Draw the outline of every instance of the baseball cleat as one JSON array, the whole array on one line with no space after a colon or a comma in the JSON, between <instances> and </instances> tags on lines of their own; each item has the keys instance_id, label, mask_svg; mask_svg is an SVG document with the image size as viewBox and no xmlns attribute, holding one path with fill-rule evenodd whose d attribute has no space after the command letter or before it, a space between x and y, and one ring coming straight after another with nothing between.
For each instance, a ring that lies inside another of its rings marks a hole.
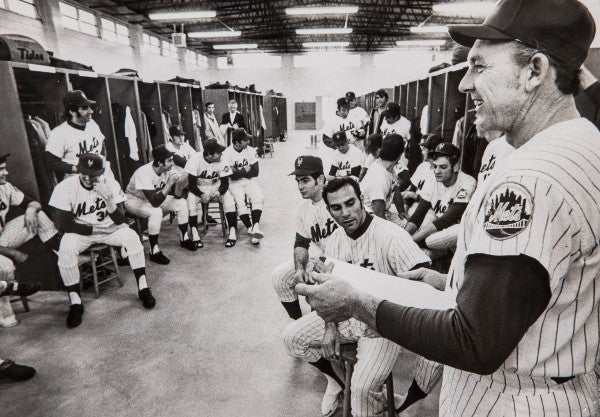
<instances>
[{"instance_id":1,"label":"baseball cleat","mask_svg":"<svg viewBox=\"0 0 600 417\"><path fill-rule=\"evenodd\" d=\"M197 246L195 242L194 242L190 239L185 239L187 240L180 241L180 246L191 251L195 251L197 250Z\"/></svg>"},{"instance_id":2,"label":"baseball cleat","mask_svg":"<svg viewBox=\"0 0 600 417\"><path fill-rule=\"evenodd\" d=\"M0 363L0 379L8 379L16 382L21 381L27 380L31 378L35 375L36 371L34 368L28 366L16 364L14 361L7 359Z\"/></svg>"},{"instance_id":3,"label":"baseball cleat","mask_svg":"<svg viewBox=\"0 0 600 417\"><path fill-rule=\"evenodd\" d=\"M153 309L156 303L156 300L151 291L148 287L138 291L138 296L142 302L144 307L148 309Z\"/></svg>"},{"instance_id":4,"label":"baseball cleat","mask_svg":"<svg viewBox=\"0 0 600 417\"><path fill-rule=\"evenodd\" d=\"M13 315L0 319L0 328L8 328L16 326L18 324L18 320L16 318L13 313Z\"/></svg>"},{"instance_id":5,"label":"baseball cleat","mask_svg":"<svg viewBox=\"0 0 600 417\"><path fill-rule=\"evenodd\" d=\"M229 247L228 248L235 246L236 242L236 239L227 239L227 241L225 243L225 247Z\"/></svg>"},{"instance_id":6,"label":"baseball cleat","mask_svg":"<svg viewBox=\"0 0 600 417\"><path fill-rule=\"evenodd\" d=\"M201 248L203 247L203 243L197 230L195 227L192 227L191 230L191 238L192 242L196 245L197 248Z\"/></svg>"},{"instance_id":7,"label":"baseball cleat","mask_svg":"<svg viewBox=\"0 0 600 417\"><path fill-rule=\"evenodd\" d=\"M79 326L82 322L82 316L84 312L84 308L82 304L71 304L67 318L67 327L72 328Z\"/></svg>"},{"instance_id":8,"label":"baseball cleat","mask_svg":"<svg viewBox=\"0 0 600 417\"><path fill-rule=\"evenodd\" d=\"M13 288L16 286L12 283L9 283L4 291L0 295L1 296L27 296L32 295L41 290L42 286L41 282L27 283L29 282L17 283L17 289Z\"/></svg>"},{"instance_id":9,"label":"baseball cleat","mask_svg":"<svg viewBox=\"0 0 600 417\"><path fill-rule=\"evenodd\" d=\"M260 243L260 239L259 239L256 237L252 237L251 239L251 243L254 245L258 245Z\"/></svg>"},{"instance_id":10,"label":"baseball cleat","mask_svg":"<svg viewBox=\"0 0 600 417\"><path fill-rule=\"evenodd\" d=\"M264 235L262 231L260 230L259 225L257 222L256 225L255 223L250 231L250 234L256 238L260 239L263 238Z\"/></svg>"},{"instance_id":11,"label":"baseball cleat","mask_svg":"<svg viewBox=\"0 0 600 417\"><path fill-rule=\"evenodd\" d=\"M321 409L323 417L329 417L333 415L337 409L340 396L343 391L342 387L334 381L329 381L322 401Z\"/></svg>"},{"instance_id":12,"label":"baseball cleat","mask_svg":"<svg viewBox=\"0 0 600 417\"><path fill-rule=\"evenodd\" d=\"M165 256L162 251L160 251L153 254L152 253L149 255L149 259L154 262L159 264L166 265L170 263L170 259Z\"/></svg>"}]
</instances>

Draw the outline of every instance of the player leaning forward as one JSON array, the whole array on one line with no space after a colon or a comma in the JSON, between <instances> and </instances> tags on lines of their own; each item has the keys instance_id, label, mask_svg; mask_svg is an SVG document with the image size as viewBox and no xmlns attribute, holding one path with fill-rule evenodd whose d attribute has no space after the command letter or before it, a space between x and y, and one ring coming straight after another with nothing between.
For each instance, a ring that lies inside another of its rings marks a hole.
<instances>
[{"instance_id":1,"label":"player leaning forward","mask_svg":"<svg viewBox=\"0 0 600 417\"><path fill-rule=\"evenodd\" d=\"M515 149L476 190L461 221L456 252L448 275L447 290L457 292L457 305L453 310L435 311L401 306L355 291L340 280L330 279L320 286L308 287L301 283L295 290L308 297L317 311L328 321L343 320L351 316L376 328L380 334L425 357L445 364L440 400L440 416L598 416L598 395L593 369L598 356L600 271L599 220L600 193L594 182L600 169L600 131L577 113L573 96L577 91L580 66L585 60L596 29L589 11L576 0L502 0L482 25L451 26L450 33L455 40L472 48L469 54L469 69L460 84L461 91L469 93L476 104L476 124L481 131L502 131Z\"/></svg>"},{"instance_id":2,"label":"player leaning forward","mask_svg":"<svg viewBox=\"0 0 600 417\"><path fill-rule=\"evenodd\" d=\"M302 358L318 369L327 377L328 384L322 403L322 414L329 417L336 409L338 399L344 385L333 371L329 360L333 358L336 339L345 342L357 342L357 360L352 378L351 405L354 417L374 416L382 412L382 405L376 396L395 363L401 348L396 344L380 336L373 327L352 318L348 320L322 320L314 311L291 323L284 332L284 343L291 356ZM430 260L417 246L406 231L393 223L367 213L362 202L360 187L352 177L335 178L324 187L323 198L334 220L340 225L327 240L324 250L329 257L390 275L397 275L417 267L429 264ZM322 344L322 348L315 348L315 344Z\"/></svg>"},{"instance_id":3,"label":"player leaning forward","mask_svg":"<svg viewBox=\"0 0 600 417\"><path fill-rule=\"evenodd\" d=\"M149 309L154 307L156 301L146 283L144 250L138 235L128 227L123 208L119 205L127 198L115 180L104 177L104 162L101 155L86 153L80 156L77 168L80 174L65 179L55 187L49 203L55 210L55 222L64 233L60 243L58 255L58 264L62 279L69 296L71 305L67 319L67 327L76 327L81 323L84 310L80 296L78 258L79 254L94 244L104 244L125 248L132 269L138 284L138 295L144 306Z\"/></svg>"}]
</instances>

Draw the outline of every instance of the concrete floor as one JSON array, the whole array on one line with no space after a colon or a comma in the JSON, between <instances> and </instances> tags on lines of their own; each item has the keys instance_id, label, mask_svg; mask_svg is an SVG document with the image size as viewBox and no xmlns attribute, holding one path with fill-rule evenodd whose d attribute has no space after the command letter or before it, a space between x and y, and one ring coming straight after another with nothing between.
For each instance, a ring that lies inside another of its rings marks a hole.
<instances>
[{"instance_id":1,"label":"concrete floor","mask_svg":"<svg viewBox=\"0 0 600 417\"><path fill-rule=\"evenodd\" d=\"M14 328L0 329L2 344L0 355L35 367L39 374L29 382L0 384L0 416L108 416L224 416L297 417L319 416L325 380L315 369L287 355L279 335L289 320L271 288L270 272L278 263L291 257L295 208L300 199L291 173L295 156L317 152L307 148L310 141L309 132L290 132L288 143L277 143L274 158L260 159L260 180L266 199L261 227L266 234L259 247L252 246L247 235L242 233L235 248L225 249L219 227L211 227L204 241L205 247L195 252L184 251L177 246L175 226L165 223L160 245L172 262L169 266L147 265L149 283L157 299L157 307L151 311L144 310L137 298L134 278L129 267L120 267L126 281L123 289L111 283L104 286L98 301L90 291L83 294L85 312L83 324L78 329L67 329L65 325L68 302L65 293L44 292L30 297L31 312L25 314L19 304L14 306L20 324ZM401 355L394 373L396 393L404 393L412 377L415 356L407 352ZM401 416L437 416L438 390Z\"/></svg>"}]
</instances>

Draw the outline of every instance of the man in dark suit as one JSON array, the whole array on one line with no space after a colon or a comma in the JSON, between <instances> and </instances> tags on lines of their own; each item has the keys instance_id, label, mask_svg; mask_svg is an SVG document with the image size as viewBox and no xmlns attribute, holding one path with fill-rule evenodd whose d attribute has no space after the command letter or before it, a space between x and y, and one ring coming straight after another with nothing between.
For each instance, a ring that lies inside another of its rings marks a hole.
<instances>
[{"instance_id":1,"label":"man in dark suit","mask_svg":"<svg viewBox=\"0 0 600 417\"><path fill-rule=\"evenodd\" d=\"M227 138L227 144L229 145L231 141L230 135L233 130L241 128L247 131L245 120L242 114L237 110L238 104L236 100L230 100L228 104L229 111L223 114L221 122L221 126L222 130L225 125L226 129L225 133Z\"/></svg>"}]
</instances>

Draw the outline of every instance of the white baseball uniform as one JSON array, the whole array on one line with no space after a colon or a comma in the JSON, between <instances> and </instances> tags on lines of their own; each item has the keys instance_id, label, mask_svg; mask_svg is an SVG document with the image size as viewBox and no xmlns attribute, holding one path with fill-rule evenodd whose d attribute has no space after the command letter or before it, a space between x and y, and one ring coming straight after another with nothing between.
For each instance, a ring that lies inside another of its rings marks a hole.
<instances>
[{"instance_id":1,"label":"white baseball uniform","mask_svg":"<svg viewBox=\"0 0 600 417\"><path fill-rule=\"evenodd\" d=\"M431 163L427 161L424 161L418 166L413 174L410 179L411 184L415 186L417 194L420 194L424 186L427 179L430 178L435 182L435 176L434 176Z\"/></svg>"},{"instance_id":2,"label":"white baseball uniform","mask_svg":"<svg viewBox=\"0 0 600 417\"><path fill-rule=\"evenodd\" d=\"M370 167L360 184L360 187L364 198L363 200L366 210L371 213L373 212L372 207L372 202L375 200L381 200L385 202L386 212L390 208L393 198L393 190L397 183L395 174L386 169L381 163L381 159L377 159Z\"/></svg>"},{"instance_id":3,"label":"white baseball uniform","mask_svg":"<svg viewBox=\"0 0 600 417\"><path fill-rule=\"evenodd\" d=\"M370 122L370 117L366 111L362 107L358 106L356 108L350 109L347 118L351 120L351 123L355 126L355 130L364 129L366 134L365 126ZM363 140L357 140L356 145L360 150L364 152L364 144ZM354 139L348 138L352 141Z\"/></svg>"},{"instance_id":4,"label":"white baseball uniform","mask_svg":"<svg viewBox=\"0 0 600 417\"><path fill-rule=\"evenodd\" d=\"M125 248L132 269L141 268L145 266L143 247L137 234L125 224L116 225L108 214L106 202L96 191L84 188L81 184L79 176L73 176L65 179L56 186L51 196L49 204L57 209L73 213L75 222L93 227L92 235L83 235L75 233L65 233L61 240L58 256L58 266L65 286L71 286L79 283L80 277L78 265L78 255L92 245L101 243ZM118 183L114 179L104 178L112 191L115 203L125 202L126 198Z\"/></svg>"},{"instance_id":5,"label":"white baseball uniform","mask_svg":"<svg viewBox=\"0 0 600 417\"><path fill-rule=\"evenodd\" d=\"M17 248L35 236L25 227L24 218L24 214L6 222L6 218L11 206L19 206L25 198L25 195L15 186L8 182L0 186L0 246L11 248ZM37 213L39 225L37 234L42 242L45 242L57 234L57 230L53 223L43 211ZM14 279L15 266L12 260L6 256L0 255L0 280L10 280Z\"/></svg>"},{"instance_id":6,"label":"white baseball uniform","mask_svg":"<svg viewBox=\"0 0 600 417\"><path fill-rule=\"evenodd\" d=\"M187 163L196 152L185 140L178 149L171 140L165 145L168 150L172 152L177 156L183 158ZM178 194L188 187L188 176L184 171L184 167L181 167L175 164L172 169L180 175L175 186ZM188 212L192 215L196 214L197 216L198 210L197 206L198 200L191 197L191 193L188 193L188 197L186 199L188 208Z\"/></svg>"},{"instance_id":7,"label":"white baseball uniform","mask_svg":"<svg viewBox=\"0 0 600 417\"><path fill-rule=\"evenodd\" d=\"M353 168L363 167L365 155L359 148L349 143L347 152L345 153L340 152L338 148L333 152L331 166L331 170L335 171L335 177L341 177L350 176Z\"/></svg>"},{"instance_id":8,"label":"white baseball uniform","mask_svg":"<svg viewBox=\"0 0 600 417\"><path fill-rule=\"evenodd\" d=\"M206 161L202 153L198 152L193 155L188 161L185 167L185 172L196 177L198 187L203 194L202 199L190 192L188 199L192 199L192 205L195 211L190 210L190 215L198 215L197 207L199 202L208 203L212 194L218 190L221 184L221 178L229 177L232 172L230 166L223 161L215 162L210 162ZM235 211L235 202L231 194L228 190L220 199L223 205L223 208L226 213Z\"/></svg>"},{"instance_id":9,"label":"white baseball uniform","mask_svg":"<svg viewBox=\"0 0 600 417\"><path fill-rule=\"evenodd\" d=\"M459 170L456 182L452 186L447 187L442 183L437 181L435 176L431 176L426 180L420 195L425 200L430 202L433 210L437 218L442 216L452 202L461 202L465 203L469 202L477 184L474 178Z\"/></svg>"},{"instance_id":10,"label":"white baseball uniform","mask_svg":"<svg viewBox=\"0 0 600 417\"><path fill-rule=\"evenodd\" d=\"M309 260L306 270L309 274L312 271L315 260L324 254L325 243L337 228L338 226L331 216L324 200L314 203L310 200L305 200L300 206L296 218L296 233L303 238L310 240L309 251ZM272 280L274 288L280 301L285 302L291 302L297 300L297 295L294 291L295 284L294 280L295 266L293 261L288 261L281 264L275 268L272 274Z\"/></svg>"},{"instance_id":11,"label":"white baseball uniform","mask_svg":"<svg viewBox=\"0 0 600 417\"><path fill-rule=\"evenodd\" d=\"M366 221L361 227L358 237L350 238L342 228L338 228L326 242L325 251L330 257L390 275L396 275L409 270L419 264L429 262L429 258L420 250L406 231L393 223L368 214ZM358 342L357 355L358 361L355 366L352 378L351 405L354 417L374 416L382 412L382 404L374 397L393 368L401 348L389 340L382 338L372 329L368 328L365 324L354 319L338 323L338 334L344 342ZM284 330L284 343L289 353L293 356L302 358L311 363L321 359L320 349L309 347L315 343L321 343L324 334L325 322L313 312L293 322Z\"/></svg>"},{"instance_id":12,"label":"white baseball uniform","mask_svg":"<svg viewBox=\"0 0 600 417\"><path fill-rule=\"evenodd\" d=\"M51 130L46 146L46 150L59 158L64 162L75 166L78 164L79 156L84 153L92 153L100 155L105 159L104 165L105 169L105 177L115 179L114 174L111 169L110 164L106 159L102 153L105 138L98 125L94 120L90 120L85 126L80 126L67 121L62 123ZM77 174L68 174L69 177Z\"/></svg>"},{"instance_id":13,"label":"white baseball uniform","mask_svg":"<svg viewBox=\"0 0 600 417\"><path fill-rule=\"evenodd\" d=\"M385 137L391 134L397 134L401 135L404 139L406 144L410 138L410 134L411 124L409 120L401 116L396 122L390 124L384 119L381 125L381 132L384 138Z\"/></svg>"},{"instance_id":14,"label":"white baseball uniform","mask_svg":"<svg viewBox=\"0 0 600 417\"><path fill-rule=\"evenodd\" d=\"M255 178L241 178L234 180L230 180L229 190L235 201L238 215L248 214L248 209L246 205L245 198L247 195L253 210L262 210L262 207L264 199L262 191ZM238 169L242 169L247 166L251 166L259 160L255 147L248 146L240 152L234 149L232 144L223 152L222 159L228 166Z\"/></svg>"},{"instance_id":15,"label":"white baseball uniform","mask_svg":"<svg viewBox=\"0 0 600 417\"><path fill-rule=\"evenodd\" d=\"M126 188L127 199L125 202L125 207L127 211L137 216L148 219L148 232L151 236L159 234L163 215L173 211L177 212L177 221L179 225L188 223L189 212L187 206L187 202L183 199L168 195L159 207L154 207L145 196L144 191L157 191L163 189L167 182L169 175L172 175L169 170L158 175L153 168L153 162L149 162L136 170L132 176Z\"/></svg>"},{"instance_id":16,"label":"white baseball uniform","mask_svg":"<svg viewBox=\"0 0 600 417\"><path fill-rule=\"evenodd\" d=\"M514 149L514 147L507 143L505 135L489 142L482 156L481 162L481 166L479 171L477 180L481 183L488 177L498 162L510 154Z\"/></svg>"},{"instance_id":17,"label":"white baseball uniform","mask_svg":"<svg viewBox=\"0 0 600 417\"><path fill-rule=\"evenodd\" d=\"M461 221L457 249L448 275L447 288L451 291L458 291L462 284L466 257L474 253L502 256L523 254L537 260L548 272L551 298L543 313L527 330L517 346L499 369L490 375L476 375L445 366L440 401L440 416L597 416L600 411L594 369L598 356L600 314L599 310L600 288L600 223L597 218L600 196L597 184L597 174L600 170L600 133L592 123L582 117L553 125L537 134L503 160L477 189ZM550 378L574 378L559 384Z\"/></svg>"}]
</instances>

